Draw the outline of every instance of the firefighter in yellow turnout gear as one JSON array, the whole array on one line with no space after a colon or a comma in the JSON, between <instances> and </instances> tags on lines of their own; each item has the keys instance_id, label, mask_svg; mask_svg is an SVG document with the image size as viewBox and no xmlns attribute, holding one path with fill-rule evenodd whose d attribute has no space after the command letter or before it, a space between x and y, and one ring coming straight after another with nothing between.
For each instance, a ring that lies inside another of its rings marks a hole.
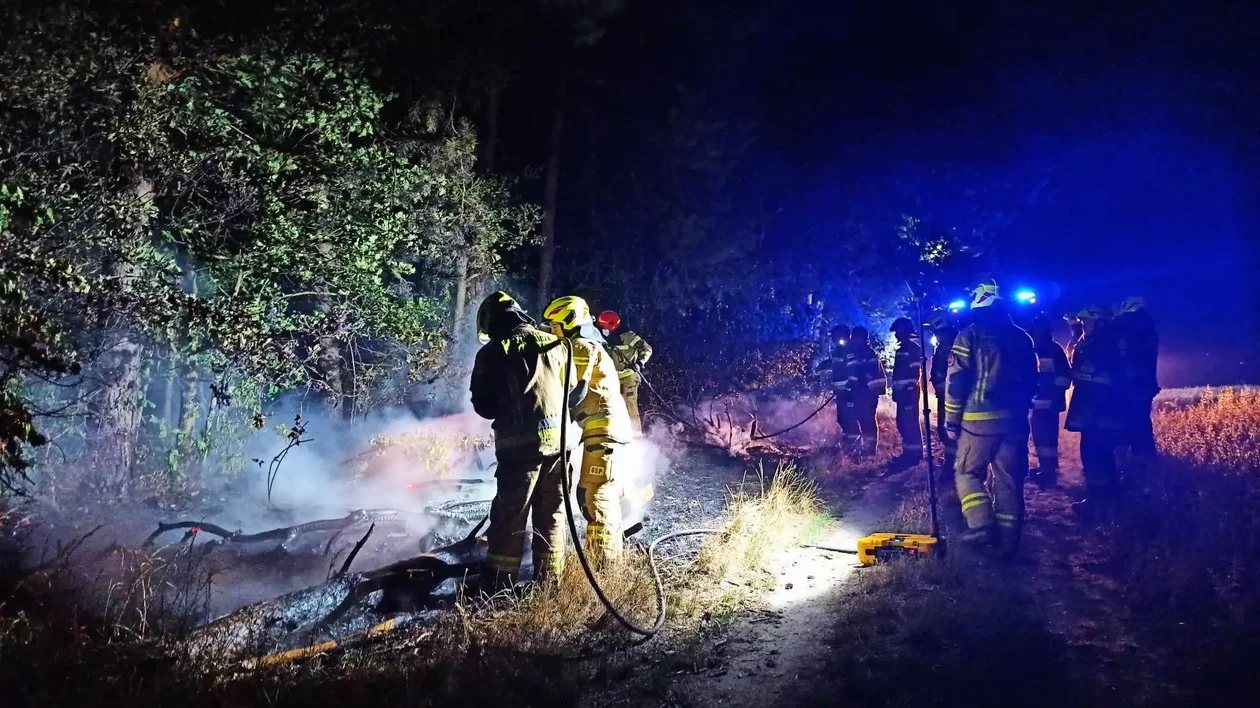
<instances>
[{"instance_id":1,"label":"firefighter in yellow turnout gear","mask_svg":"<svg viewBox=\"0 0 1260 708\"><path fill-rule=\"evenodd\" d=\"M488 566L482 574L482 589L492 591L511 586L522 564L527 522L532 515L533 533L531 546L536 581L559 575L563 567L565 546L563 498L565 491L559 436L566 406L579 405L586 390L571 373L572 391L563 390L567 355L560 338L540 330L512 297L501 291L489 295L480 305L477 316L478 334L484 345L477 354L470 382L472 404L477 414L493 421L497 465L497 488L490 512Z\"/></svg>"},{"instance_id":2,"label":"firefighter in yellow turnout gear","mask_svg":"<svg viewBox=\"0 0 1260 708\"><path fill-rule=\"evenodd\" d=\"M642 429L638 403L638 396L642 378L639 369L647 363L653 352L652 348L644 339L634 332L623 328L620 316L614 311L604 311L598 316L597 325L609 342L614 363L618 372L620 390L634 433L641 433Z\"/></svg>"},{"instance_id":3,"label":"firefighter in yellow turnout gear","mask_svg":"<svg viewBox=\"0 0 1260 708\"><path fill-rule=\"evenodd\" d=\"M946 386L946 426L951 435L957 435L956 488L968 529L959 537L963 542L997 546L1004 556L1013 556L1018 547L1024 512L1023 484L1028 470L1029 409L1037 384L1037 360L1029 334L1014 325L1003 305L997 285L990 281L975 289L972 307L972 323L959 333L952 348Z\"/></svg>"},{"instance_id":4,"label":"firefighter in yellow turnout gear","mask_svg":"<svg viewBox=\"0 0 1260 708\"><path fill-rule=\"evenodd\" d=\"M583 428L581 443L583 447L577 493L579 505L587 521L586 546L588 556L596 563L621 556L622 548L621 489L617 477L618 452L632 437L631 420L621 394L618 373L611 356L598 341L589 307L582 298L567 296L552 301L543 314L553 334L571 339L573 346L573 358L577 379L587 386L586 397L572 411L574 420Z\"/></svg>"}]
</instances>

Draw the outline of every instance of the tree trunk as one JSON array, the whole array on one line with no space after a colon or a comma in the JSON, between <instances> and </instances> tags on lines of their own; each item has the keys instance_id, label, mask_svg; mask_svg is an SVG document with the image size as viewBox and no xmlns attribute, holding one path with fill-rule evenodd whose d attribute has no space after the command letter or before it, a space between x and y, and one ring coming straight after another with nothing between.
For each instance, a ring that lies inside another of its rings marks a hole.
<instances>
[{"instance_id":1,"label":"tree trunk","mask_svg":"<svg viewBox=\"0 0 1260 708\"><path fill-rule=\"evenodd\" d=\"M98 370L102 383L95 413L97 446L92 456L98 464L100 486L111 491L121 491L132 477L142 421L141 398L142 382L141 367L144 348L141 343L130 334L124 334L102 355Z\"/></svg>"},{"instance_id":2,"label":"tree trunk","mask_svg":"<svg viewBox=\"0 0 1260 708\"><path fill-rule=\"evenodd\" d=\"M191 445L191 441L196 433L201 410L200 391L200 383L197 371L191 366L186 366L184 371L179 423L180 447L183 448Z\"/></svg>"},{"instance_id":3,"label":"tree trunk","mask_svg":"<svg viewBox=\"0 0 1260 708\"><path fill-rule=\"evenodd\" d=\"M343 363L341 343L334 337L330 336L324 336L319 339L319 354L317 358L317 367L326 386L329 408L335 413L344 414L345 401L343 386L343 374L342 369Z\"/></svg>"},{"instance_id":4,"label":"tree trunk","mask_svg":"<svg viewBox=\"0 0 1260 708\"><path fill-rule=\"evenodd\" d=\"M557 90L549 144L549 151L544 183L543 212L541 227L542 247L538 288L538 309L540 313L549 304L555 249L555 223L558 193L561 139L563 123L563 101L561 92Z\"/></svg>"},{"instance_id":5,"label":"tree trunk","mask_svg":"<svg viewBox=\"0 0 1260 708\"><path fill-rule=\"evenodd\" d=\"M96 465L99 487L112 492L121 492L132 477L143 420L142 400L143 384L142 369L144 346L134 333L124 331L114 334L118 338L102 353L97 369L101 382L93 415L97 448L91 452ZM111 264L112 274L119 279L120 287L129 289L135 286L136 270L132 264L121 260ZM152 199L152 182L140 178L133 188L138 202ZM143 239L145 227L142 223L139 236Z\"/></svg>"}]
</instances>

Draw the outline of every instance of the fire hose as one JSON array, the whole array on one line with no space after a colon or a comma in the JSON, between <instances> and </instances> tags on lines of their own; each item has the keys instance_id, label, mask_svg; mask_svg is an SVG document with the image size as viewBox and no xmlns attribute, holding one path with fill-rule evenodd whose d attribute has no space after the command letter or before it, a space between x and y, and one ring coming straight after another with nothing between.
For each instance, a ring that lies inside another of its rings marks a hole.
<instances>
[{"instance_id":1,"label":"fire hose","mask_svg":"<svg viewBox=\"0 0 1260 708\"><path fill-rule=\"evenodd\" d=\"M578 532L570 492L572 488L571 469L567 442L568 414L566 405L560 435L561 456L559 462L563 467L565 485L563 499L569 528L580 564L591 587L609 614L628 631L646 638L654 637L665 625L667 610L667 602L663 582L656 563L655 550L663 542L683 537L723 533L721 529L685 529L666 534L652 541L647 548L647 560L653 579L658 610L655 620L650 627L639 626L625 616L613 603L599 583L590 562L578 540ZM564 389L566 395L571 390L573 349L572 341L562 337L566 353Z\"/></svg>"}]
</instances>

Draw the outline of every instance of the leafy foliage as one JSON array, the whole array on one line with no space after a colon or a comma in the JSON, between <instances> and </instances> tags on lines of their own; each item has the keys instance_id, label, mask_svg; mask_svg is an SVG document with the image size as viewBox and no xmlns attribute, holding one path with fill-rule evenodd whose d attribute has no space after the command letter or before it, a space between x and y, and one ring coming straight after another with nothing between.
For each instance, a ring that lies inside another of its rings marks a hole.
<instances>
[{"instance_id":1,"label":"leafy foliage","mask_svg":"<svg viewBox=\"0 0 1260 708\"><path fill-rule=\"evenodd\" d=\"M20 18L0 58L0 75L8 77L0 101L0 174L9 175L0 203L6 318L21 325L5 332L5 432L16 470L22 445L40 442L18 388L30 373L66 374L68 366L47 346L80 352L87 367L104 380L94 416L131 420L143 397L134 384L111 393L108 385L141 366L140 352L163 353L188 367L213 373L215 404L231 404L234 392L259 391L264 397L297 387L346 398L399 370L427 376L444 365L454 253L468 253L476 272L498 273L503 252L530 240L535 211L513 203L505 182L475 172L476 138L470 124L421 106L403 123L389 123L383 114L389 96L374 87L364 58L347 50L308 50L304 25L256 37L203 40L176 20L160 35L69 7Z\"/></svg>"}]
</instances>

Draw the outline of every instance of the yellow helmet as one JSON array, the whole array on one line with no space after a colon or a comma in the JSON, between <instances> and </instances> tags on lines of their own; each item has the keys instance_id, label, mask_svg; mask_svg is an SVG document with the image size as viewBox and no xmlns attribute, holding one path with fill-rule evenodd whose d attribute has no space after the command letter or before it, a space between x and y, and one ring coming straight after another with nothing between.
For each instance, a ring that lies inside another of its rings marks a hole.
<instances>
[{"instance_id":1,"label":"yellow helmet","mask_svg":"<svg viewBox=\"0 0 1260 708\"><path fill-rule=\"evenodd\" d=\"M1111 311L1107 308L1096 306L1087 306L1076 315L1076 319L1081 320L1101 320L1110 319L1112 315Z\"/></svg>"},{"instance_id":2,"label":"yellow helmet","mask_svg":"<svg viewBox=\"0 0 1260 708\"><path fill-rule=\"evenodd\" d=\"M990 307L1002 299L998 285L995 280L990 279L982 283L972 291L973 297L971 308L975 309L980 308Z\"/></svg>"},{"instance_id":3,"label":"yellow helmet","mask_svg":"<svg viewBox=\"0 0 1260 708\"><path fill-rule=\"evenodd\" d=\"M1119 310L1122 314L1135 312L1146 309L1147 305L1146 298L1139 296L1133 296L1125 299L1120 306Z\"/></svg>"},{"instance_id":4,"label":"yellow helmet","mask_svg":"<svg viewBox=\"0 0 1260 708\"><path fill-rule=\"evenodd\" d=\"M590 324L594 321L589 306L583 298L572 296L563 296L552 301L545 310L543 316L545 321L558 325L565 331L572 331L584 325Z\"/></svg>"}]
</instances>

